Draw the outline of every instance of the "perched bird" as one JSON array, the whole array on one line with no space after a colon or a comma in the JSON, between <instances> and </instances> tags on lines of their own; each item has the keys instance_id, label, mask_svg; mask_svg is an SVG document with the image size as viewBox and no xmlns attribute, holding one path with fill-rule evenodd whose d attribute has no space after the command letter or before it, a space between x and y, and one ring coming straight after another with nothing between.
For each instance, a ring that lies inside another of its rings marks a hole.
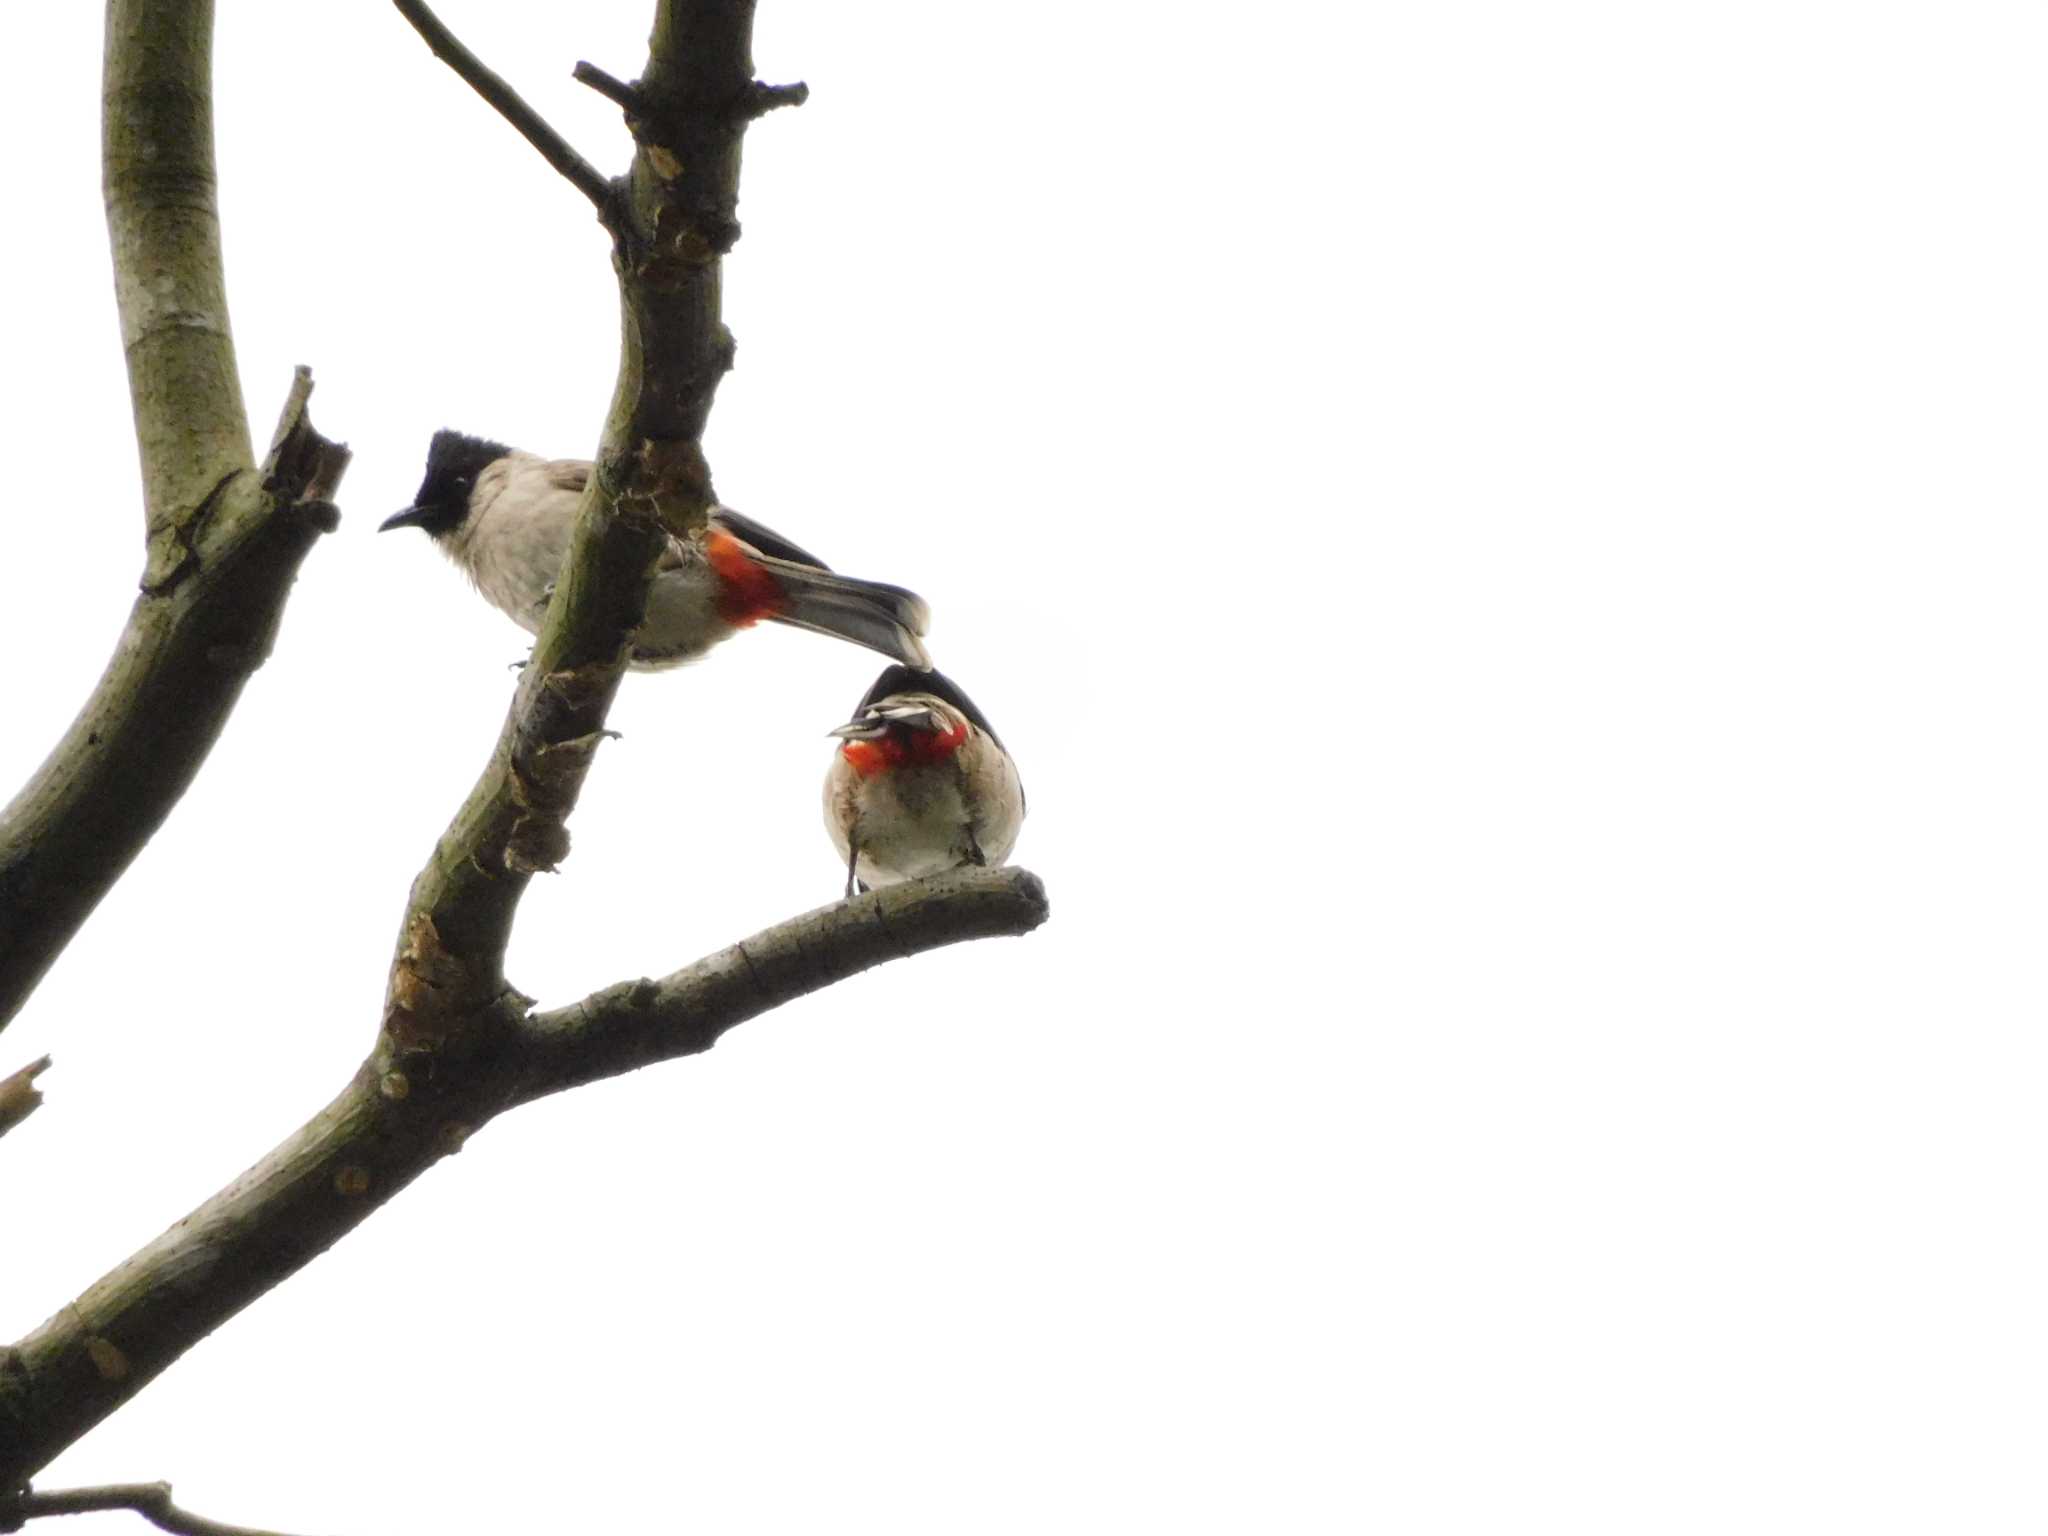
<instances>
[{"instance_id":1,"label":"perched bird","mask_svg":"<svg viewBox=\"0 0 2048 1536\"><path fill-rule=\"evenodd\" d=\"M848 721L829 734L842 740L825 781L824 808L828 831L848 870L846 895L851 898L857 880L865 888L891 884L963 865L1001 865L1013 849L1026 808L1019 772L986 717L960 689L941 673L898 665L883 670Z\"/></svg>"},{"instance_id":2,"label":"perched bird","mask_svg":"<svg viewBox=\"0 0 2048 1536\"><path fill-rule=\"evenodd\" d=\"M728 508L716 507L700 534L672 540L659 561L644 621L632 638L632 665L658 669L693 660L736 631L763 618L845 639L922 670L931 664L920 639L930 620L924 600L899 587L838 575L806 551ZM379 531L418 526L469 576L484 597L529 632L537 632L568 550L576 509L594 466L586 460L549 460L487 440L443 429L431 439L425 475L412 505L384 521Z\"/></svg>"}]
</instances>

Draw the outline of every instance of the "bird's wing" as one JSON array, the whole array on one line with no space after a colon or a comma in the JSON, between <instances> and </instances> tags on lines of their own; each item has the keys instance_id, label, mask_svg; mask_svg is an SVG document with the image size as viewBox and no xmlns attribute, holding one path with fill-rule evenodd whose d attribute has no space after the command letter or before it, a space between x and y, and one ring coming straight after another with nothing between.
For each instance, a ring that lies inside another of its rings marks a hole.
<instances>
[{"instance_id":1,"label":"bird's wing","mask_svg":"<svg viewBox=\"0 0 2048 1536\"><path fill-rule=\"evenodd\" d=\"M593 466L590 461L572 460L554 460L545 462L540 468L550 485L555 488L580 494L587 486Z\"/></svg>"},{"instance_id":2,"label":"bird's wing","mask_svg":"<svg viewBox=\"0 0 2048 1536\"><path fill-rule=\"evenodd\" d=\"M822 570L831 569L824 561L755 520L722 506L711 511L709 519L761 553L772 558L810 565ZM587 486L593 467L591 460L552 460L540 466L541 472L553 488L580 494Z\"/></svg>"},{"instance_id":3,"label":"bird's wing","mask_svg":"<svg viewBox=\"0 0 2048 1536\"><path fill-rule=\"evenodd\" d=\"M587 487L594 465L590 460L552 460L541 465L538 469L552 488L580 495ZM656 573L679 569L691 563L694 558L676 539L671 538L656 562Z\"/></svg>"}]
</instances>

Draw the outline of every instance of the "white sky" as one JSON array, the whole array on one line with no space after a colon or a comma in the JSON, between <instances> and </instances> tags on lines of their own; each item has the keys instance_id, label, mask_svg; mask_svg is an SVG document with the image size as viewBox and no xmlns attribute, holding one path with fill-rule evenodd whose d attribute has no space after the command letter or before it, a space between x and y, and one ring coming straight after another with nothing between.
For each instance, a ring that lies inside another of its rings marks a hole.
<instances>
[{"instance_id":1,"label":"white sky","mask_svg":"<svg viewBox=\"0 0 2048 1536\"><path fill-rule=\"evenodd\" d=\"M741 343L708 443L724 497L844 566L927 594L936 656L996 718L1032 791L1019 855L1052 889L1047 929L886 968L743 1028L714 1052L518 1112L202 1347L50 1471L48 1483L163 1477L214 1516L309 1533L720 1532L2039 1533L2048 1517L2048 1035L2043 422L2048 406L2048 19L2037 5L1483 3L1203 8L763 0L758 63L815 94L751 133L727 315ZM0 1042L2 1070L50 1050L49 1107L0 1148L8 1217L0 1337L23 1332L240 1170L326 1100L368 1048L407 884L489 751L524 642L413 535L372 536L411 495L429 432L450 424L560 455L590 451L612 383L617 326L604 240L584 205L382 6L226 4L219 29L219 126L233 319L259 439L301 360L317 369L316 420L355 446L341 529L308 562L280 642L194 792ZM625 688L563 871L526 900L511 976L546 1003L682 963L836 892L815 802L835 725L875 670L865 652L775 630ZM15 156L5 403L19 481L0 529L11 687L0 779L21 781L102 667L140 570L140 512L98 197L95 8L24 9L0 119ZM579 56L630 77L643 59L648 0L543 7L446 0L444 16L604 168L628 151L615 111L567 77Z\"/></svg>"}]
</instances>

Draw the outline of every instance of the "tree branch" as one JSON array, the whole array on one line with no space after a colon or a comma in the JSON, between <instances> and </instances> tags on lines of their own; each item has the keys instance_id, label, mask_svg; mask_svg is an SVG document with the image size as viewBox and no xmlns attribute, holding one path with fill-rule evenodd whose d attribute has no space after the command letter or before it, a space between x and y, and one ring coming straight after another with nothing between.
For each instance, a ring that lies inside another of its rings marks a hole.
<instances>
[{"instance_id":1,"label":"tree branch","mask_svg":"<svg viewBox=\"0 0 2048 1536\"><path fill-rule=\"evenodd\" d=\"M34 1085L34 1080L51 1065L51 1056L45 1055L0 1081L0 1137L12 1130L43 1105L43 1095Z\"/></svg>"},{"instance_id":2,"label":"tree branch","mask_svg":"<svg viewBox=\"0 0 2048 1536\"><path fill-rule=\"evenodd\" d=\"M129 1510L139 1514L161 1529L183 1536L279 1536L272 1532L215 1521L183 1509L173 1502L171 1485L164 1481L154 1483L110 1485L41 1492L25 1491L11 1498L0 1498L0 1531L19 1531L23 1522L53 1516Z\"/></svg>"},{"instance_id":3,"label":"tree branch","mask_svg":"<svg viewBox=\"0 0 2048 1536\"><path fill-rule=\"evenodd\" d=\"M297 569L320 533L336 524L331 498L348 455L315 432L305 411L311 376L300 370L271 457L256 473L230 333L215 200L210 87L211 0L109 0L104 68L104 189L145 500L148 556L140 595L96 689L59 743L0 818L0 1028L14 1016L52 963L181 798L271 644Z\"/></svg>"},{"instance_id":4,"label":"tree branch","mask_svg":"<svg viewBox=\"0 0 2048 1536\"><path fill-rule=\"evenodd\" d=\"M602 215L608 213L613 195L610 183L510 86L470 51L421 0L393 0L400 14L417 30L432 50L491 105L561 174L589 198Z\"/></svg>"},{"instance_id":5,"label":"tree branch","mask_svg":"<svg viewBox=\"0 0 2048 1536\"><path fill-rule=\"evenodd\" d=\"M382 1066L404 1073L409 1058L500 1026L510 991L502 966L519 900L532 873L556 867L569 851L566 824L599 741L625 664L628 637L642 619L654 561L672 535L694 532L717 499L700 441L718 383L731 364L733 341L720 316L720 260L737 238L739 151L747 117L729 110L750 89L753 0L659 0L647 68L633 90L649 114L632 122L637 152L611 219L622 311L622 352L617 384L564 570L491 760L414 885L387 996Z\"/></svg>"},{"instance_id":6,"label":"tree branch","mask_svg":"<svg viewBox=\"0 0 2048 1536\"><path fill-rule=\"evenodd\" d=\"M524 1062L515 1102L525 1102L662 1061L708 1050L725 1031L781 1004L890 960L959 942L1028 932L1044 922L1050 911L1042 883L1029 870L967 868L880 890L810 911L658 980L620 983L567 1008L527 1016L520 1027Z\"/></svg>"},{"instance_id":7,"label":"tree branch","mask_svg":"<svg viewBox=\"0 0 2048 1536\"><path fill-rule=\"evenodd\" d=\"M309 1262L504 1110L560 1090L706 1049L731 1026L882 962L971 939L1029 932L1048 915L1043 887L1028 870L963 870L887 888L793 918L659 981L622 982L568 1008L532 1015L508 1000L494 1030L473 1032L440 1054L431 1073L372 1062L325 1108L273 1152L0 1356L0 1487L18 1487L206 1335Z\"/></svg>"},{"instance_id":8,"label":"tree branch","mask_svg":"<svg viewBox=\"0 0 2048 1536\"><path fill-rule=\"evenodd\" d=\"M252 467L253 458L229 322L216 197L211 88L212 0L109 0L103 60L102 181L151 539L152 571L177 555L177 526L194 518L230 471Z\"/></svg>"},{"instance_id":9,"label":"tree branch","mask_svg":"<svg viewBox=\"0 0 2048 1536\"><path fill-rule=\"evenodd\" d=\"M748 51L754 0L658 0L648 68L634 88L651 115L633 124L638 152L610 216L623 311L621 371L569 555L490 763L414 884L393 964L382 1026L368 1060L330 1104L240 1178L108 1274L0 1357L0 1489L22 1488L49 1460L136 1394L197 1341L317 1256L501 1112L556 1091L706 1048L733 1024L880 962L967 939L1028 932L1047 916L1042 886L1025 870L967 870L889 888L795 918L658 982L635 981L539 1016L505 979L502 960L526 881L567 854L566 823L587 773L644 607L655 558L672 536L696 530L715 498L699 439L733 346L720 317L720 259L735 241L740 139L761 98ZM308 497L339 473L328 452L294 450L302 435L281 431L274 479ZM170 577L172 595L208 579L204 537ZM207 0L112 0L116 8L183 5L204 11Z\"/></svg>"}]
</instances>

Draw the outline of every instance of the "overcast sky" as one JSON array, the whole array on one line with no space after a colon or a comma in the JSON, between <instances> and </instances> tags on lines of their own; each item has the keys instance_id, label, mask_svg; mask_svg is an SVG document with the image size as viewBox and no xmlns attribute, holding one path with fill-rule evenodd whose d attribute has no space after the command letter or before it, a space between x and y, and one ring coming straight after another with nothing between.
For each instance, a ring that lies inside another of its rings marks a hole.
<instances>
[{"instance_id":1,"label":"overcast sky","mask_svg":"<svg viewBox=\"0 0 2048 1536\"><path fill-rule=\"evenodd\" d=\"M1404 4L1248 7L762 0L759 69L814 93L751 131L726 311L740 348L707 439L722 496L841 566L927 595L934 654L998 723L1031 790L1017 854L1051 889L1047 928L886 967L745 1026L711 1053L519 1110L210 1340L51 1469L45 1484L166 1477L208 1514L302 1533L805 1532L2034 1533L2048 1521L2048 1090L2043 412L2048 412L2048 19L2035 4ZM193 791L0 1042L0 1071L50 1051L49 1106L1 1146L0 1338L26 1332L324 1104L369 1048L406 887L490 751L526 641L416 535L373 533L413 493L429 433L453 425L557 456L591 452L612 386L618 321L605 240L585 205L383 6L223 3L218 42L220 161L233 325L259 442L300 361L316 369L316 422L354 447L341 529L308 560L276 648ZM627 680L560 873L531 888L509 974L545 1004L680 964L837 893L817 802L829 741L878 662L813 635L764 629L685 671ZM0 117L13 157L5 414L18 478L0 529L9 689L0 779L22 781L97 677L135 590L142 523L98 192L96 8L25 9ZM534 7L445 0L443 16L603 168L629 152L615 109L568 79L579 57L630 77L643 59L649 0Z\"/></svg>"}]
</instances>

